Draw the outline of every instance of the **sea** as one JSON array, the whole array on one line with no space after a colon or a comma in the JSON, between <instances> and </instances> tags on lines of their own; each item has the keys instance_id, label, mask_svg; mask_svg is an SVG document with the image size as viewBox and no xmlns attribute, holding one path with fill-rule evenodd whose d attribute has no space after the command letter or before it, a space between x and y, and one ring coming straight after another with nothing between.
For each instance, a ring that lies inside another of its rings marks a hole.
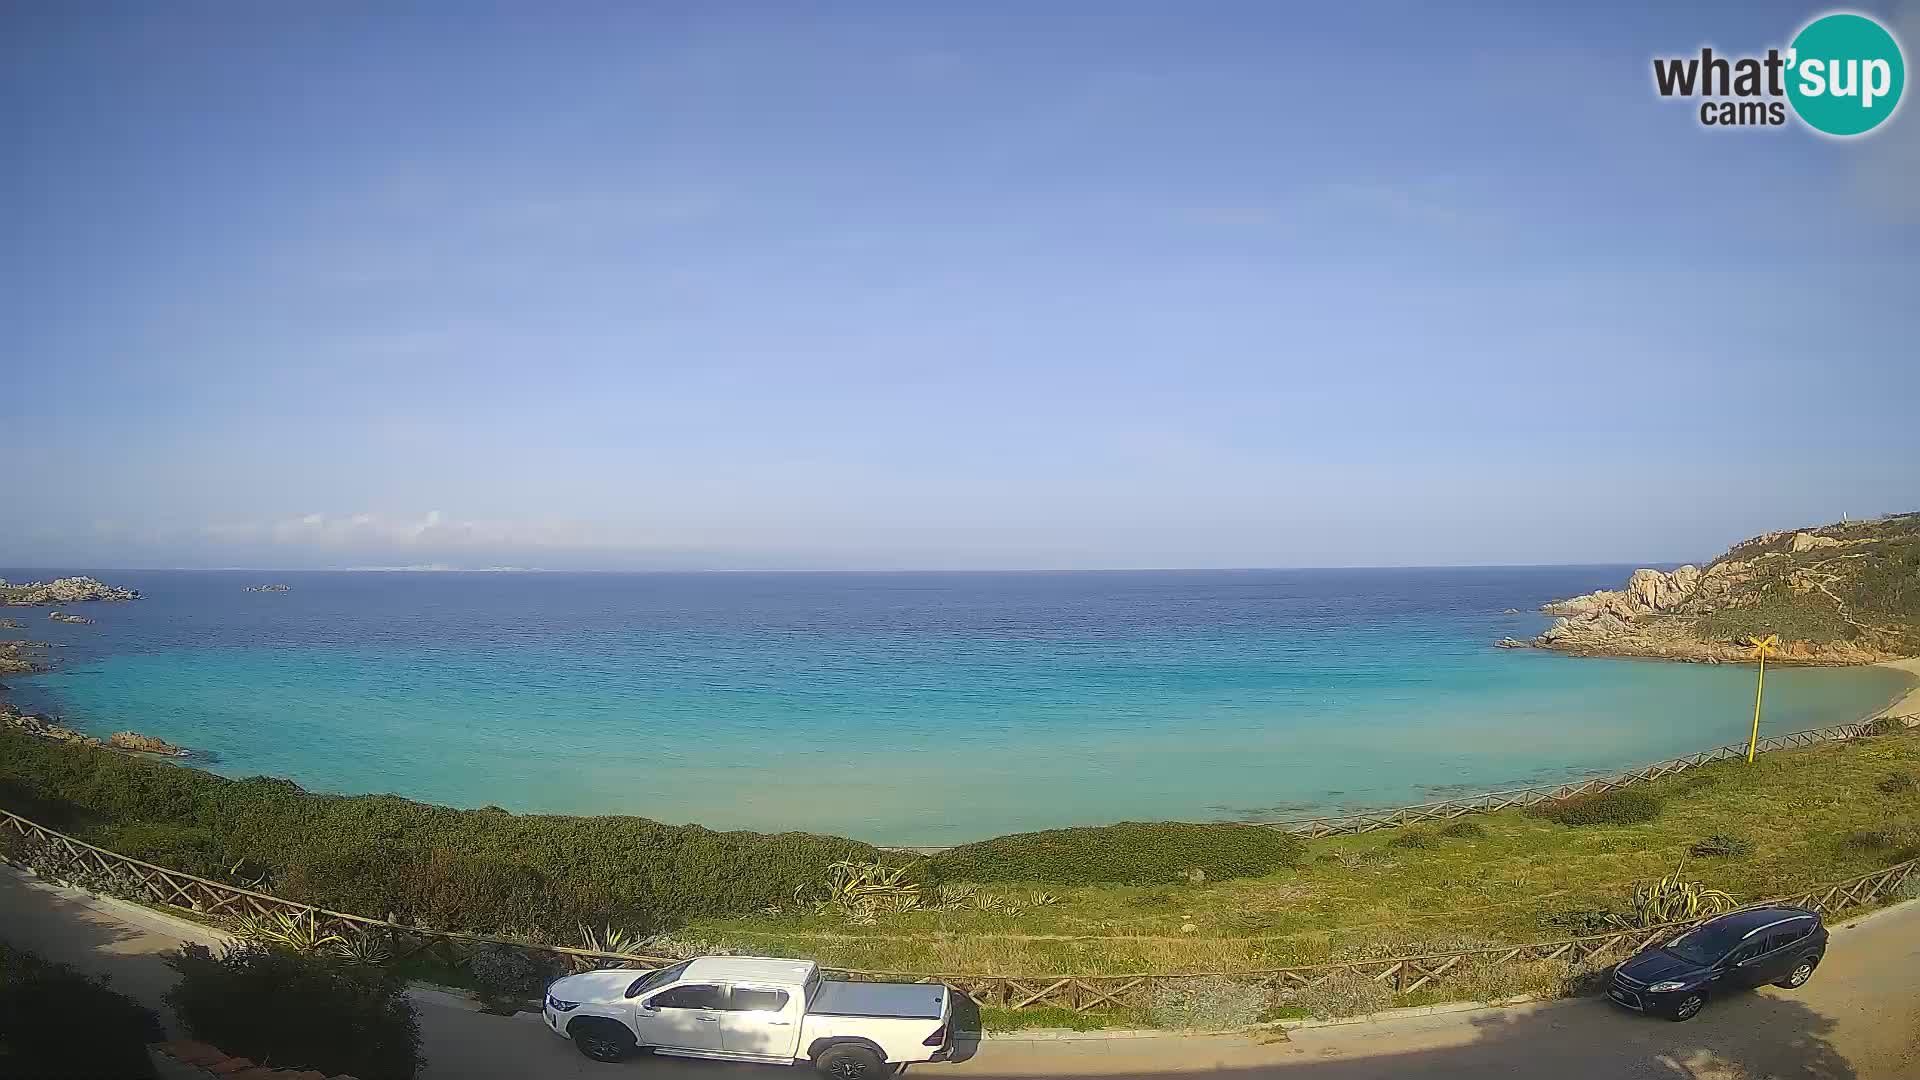
<instances>
[{"instance_id":1,"label":"sea","mask_svg":"<svg viewBox=\"0 0 1920 1080\"><path fill-rule=\"evenodd\" d=\"M9 681L9 698L95 735L131 728L192 749L190 763L228 776L275 775L325 793L391 793L434 803L540 813L629 814L720 829L822 832L895 845L941 846L1013 832L1131 820L1264 820L1394 806L1519 785L1556 783L1746 739L1754 703L1754 668L1581 658L1492 647L1497 638L1538 634L1543 601L1621 584L1632 566L989 573L649 573L0 570L14 582L82 572L142 591L138 602L75 605L93 625L51 623L39 607L7 610L51 646L48 673ZM1857 721L1905 690L1907 677L1889 669L1771 669L1767 674L1763 734ZM289 592L247 592L267 581L291 585Z\"/></svg>"}]
</instances>

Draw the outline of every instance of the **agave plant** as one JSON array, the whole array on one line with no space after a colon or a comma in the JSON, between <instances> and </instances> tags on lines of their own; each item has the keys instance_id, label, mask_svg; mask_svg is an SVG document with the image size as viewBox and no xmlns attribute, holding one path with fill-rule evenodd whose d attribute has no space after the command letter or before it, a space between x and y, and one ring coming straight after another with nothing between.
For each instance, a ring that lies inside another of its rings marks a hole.
<instances>
[{"instance_id":1,"label":"agave plant","mask_svg":"<svg viewBox=\"0 0 1920 1080\"><path fill-rule=\"evenodd\" d=\"M333 951L345 944L346 939L321 927L314 912L307 911L295 917L282 911L274 911L263 915L238 915L233 920L234 934L242 940L279 948L306 955Z\"/></svg>"},{"instance_id":2,"label":"agave plant","mask_svg":"<svg viewBox=\"0 0 1920 1080\"><path fill-rule=\"evenodd\" d=\"M1702 883L1681 878L1683 864L1673 872L1652 883L1643 883L1635 887L1632 903L1632 918L1637 927L1643 928L1721 913L1737 906L1733 897L1725 891L1707 887Z\"/></svg>"},{"instance_id":3,"label":"agave plant","mask_svg":"<svg viewBox=\"0 0 1920 1080\"><path fill-rule=\"evenodd\" d=\"M814 908L818 914L836 914L863 925L871 924L879 915L900 913L921 908L924 900L918 883L906 880L917 864L894 867L877 860L871 863L842 860L829 865L825 898L815 901Z\"/></svg>"},{"instance_id":4,"label":"agave plant","mask_svg":"<svg viewBox=\"0 0 1920 1080\"><path fill-rule=\"evenodd\" d=\"M391 960L393 955L391 937L384 931L370 929L341 936L338 942L330 947L330 953L342 962L351 966L377 966Z\"/></svg>"},{"instance_id":5,"label":"agave plant","mask_svg":"<svg viewBox=\"0 0 1920 1080\"><path fill-rule=\"evenodd\" d=\"M597 931L586 924L579 924L581 943L578 947L592 952L621 953L634 953L640 948L644 939L642 935L609 924ZM619 967L619 962L605 959L575 956L570 959L576 971L588 971L606 967Z\"/></svg>"}]
</instances>

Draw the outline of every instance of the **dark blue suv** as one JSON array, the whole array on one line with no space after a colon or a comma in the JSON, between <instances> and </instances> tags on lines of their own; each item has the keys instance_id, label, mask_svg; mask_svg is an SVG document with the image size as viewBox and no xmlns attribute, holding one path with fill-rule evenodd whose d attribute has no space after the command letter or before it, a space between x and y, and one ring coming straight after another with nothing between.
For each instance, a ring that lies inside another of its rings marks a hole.
<instances>
[{"instance_id":1,"label":"dark blue suv","mask_svg":"<svg viewBox=\"0 0 1920 1080\"><path fill-rule=\"evenodd\" d=\"M1714 994L1769 983L1792 990L1807 982L1824 954L1829 934L1816 913L1799 908L1772 906L1741 911L1712 919L1659 946L1646 949L1617 966L1608 994L1610 999L1626 1007L1680 1021L1694 1017Z\"/></svg>"}]
</instances>

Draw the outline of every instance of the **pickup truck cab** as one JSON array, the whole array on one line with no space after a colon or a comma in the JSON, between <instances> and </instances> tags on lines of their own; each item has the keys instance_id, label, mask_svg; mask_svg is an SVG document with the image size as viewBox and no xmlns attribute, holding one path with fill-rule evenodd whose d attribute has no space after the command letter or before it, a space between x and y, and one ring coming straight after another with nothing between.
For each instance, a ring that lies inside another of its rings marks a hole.
<instances>
[{"instance_id":1,"label":"pickup truck cab","mask_svg":"<svg viewBox=\"0 0 1920 1080\"><path fill-rule=\"evenodd\" d=\"M562 978L547 987L542 1014L551 1031L570 1039L587 1058L616 1062L638 1048L676 1056L789 1065L810 1062L824 1075L841 1080L866 1080L889 1076L903 1063L946 1060L952 1049L950 990L942 985L837 982L824 979L812 961L742 957L701 957L650 972L627 969L599 970Z\"/></svg>"}]
</instances>

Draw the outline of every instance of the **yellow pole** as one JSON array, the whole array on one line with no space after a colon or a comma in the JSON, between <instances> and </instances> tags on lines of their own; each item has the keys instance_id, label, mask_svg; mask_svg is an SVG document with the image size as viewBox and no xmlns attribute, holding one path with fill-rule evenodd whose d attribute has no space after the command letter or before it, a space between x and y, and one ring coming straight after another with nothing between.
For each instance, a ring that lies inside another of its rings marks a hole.
<instances>
[{"instance_id":1,"label":"yellow pole","mask_svg":"<svg viewBox=\"0 0 1920 1080\"><path fill-rule=\"evenodd\" d=\"M1766 651L1761 649L1759 659L1759 669L1754 717L1747 758L1747 762L1751 764L1754 760L1757 743L1757 734L1761 713L1761 705L1764 689L1764 676Z\"/></svg>"}]
</instances>

